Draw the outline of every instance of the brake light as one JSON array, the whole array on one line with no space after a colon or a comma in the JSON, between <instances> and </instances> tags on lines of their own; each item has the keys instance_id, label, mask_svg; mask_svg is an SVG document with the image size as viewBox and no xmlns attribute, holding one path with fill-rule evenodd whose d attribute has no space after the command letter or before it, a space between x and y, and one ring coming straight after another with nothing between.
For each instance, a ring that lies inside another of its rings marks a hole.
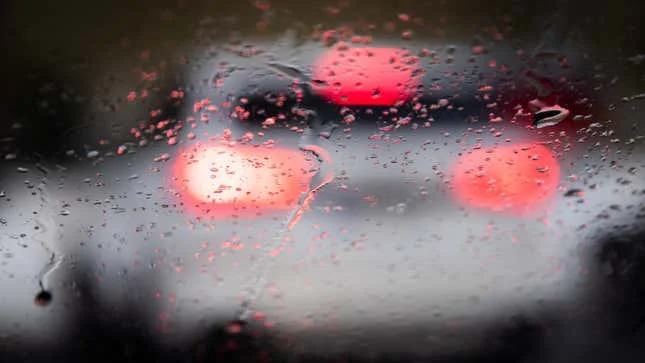
<instances>
[{"instance_id":1,"label":"brake light","mask_svg":"<svg viewBox=\"0 0 645 363\"><path fill-rule=\"evenodd\" d=\"M547 148L541 145L530 144L515 145L476 150L459 158L453 168L453 192L458 200L471 206L498 211L504 210L517 211L525 211L527 207L533 206L551 197L555 194L560 178L560 168L554 154Z\"/></svg>"},{"instance_id":2,"label":"brake light","mask_svg":"<svg viewBox=\"0 0 645 363\"><path fill-rule=\"evenodd\" d=\"M358 48L338 47L324 53L314 65L313 83L312 87L317 93L331 102L338 105L371 106L392 106L410 100L414 95L420 83L421 68L417 57L412 55L409 51L395 48L376 48L372 47Z\"/></svg>"},{"instance_id":3,"label":"brake light","mask_svg":"<svg viewBox=\"0 0 645 363\"><path fill-rule=\"evenodd\" d=\"M185 205L196 208L202 213L206 212L211 215L252 214L274 210L283 210L293 208L303 192L307 191L312 174L312 165L302 152L294 150L243 145L228 146L223 144L199 144L180 152L173 169L173 178Z\"/></svg>"}]
</instances>

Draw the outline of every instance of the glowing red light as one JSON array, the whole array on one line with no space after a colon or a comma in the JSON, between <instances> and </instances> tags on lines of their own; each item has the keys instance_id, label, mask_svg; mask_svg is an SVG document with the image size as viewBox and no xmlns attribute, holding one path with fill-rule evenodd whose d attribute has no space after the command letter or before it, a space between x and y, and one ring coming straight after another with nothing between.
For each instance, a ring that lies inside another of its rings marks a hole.
<instances>
[{"instance_id":1,"label":"glowing red light","mask_svg":"<svg viewBox=\"0 0 645 363\"><path fill-rule=\"evenodd\" d=\"M453 181L453 191L457 199L471 206L497 211L505 210L512 211L526 211L526 209L553 196L559 183L560 175L560 168L554 154L547 148L541 145L531 144L524 144L476 150L459 158L452 171Z\"/></svg>"},{"instance_id":2,"label":"glowing red light","mask_svg":"<svg viewBox=\"0 0 645 363\"><path fill-rule=\"evenodd\" d=\"M199 144L180 152L173 168L173 179L185 206L196 208L199 213L213 216L250 215L268 211L294 208L303 192L307 191L312 174L312 164L301 151L257 146L239 145L231 146L220 144Z\"/></svg>"},{"instance_id":3,"label":"glowing red light","mask_svg":"<svg viewBox=\"0 0 645 363\"><path fill-rule=\"evenodd\" d=\"M413 97L420 82L420 68L418 59L408 51L395 48L375 48L371 47L359 48L338 47L327 52L318 59L314 66L313 87L316 92L334 103L340 105L369 106L392 106L402 101L408 101Z\"/></svg>"}]
</instances>

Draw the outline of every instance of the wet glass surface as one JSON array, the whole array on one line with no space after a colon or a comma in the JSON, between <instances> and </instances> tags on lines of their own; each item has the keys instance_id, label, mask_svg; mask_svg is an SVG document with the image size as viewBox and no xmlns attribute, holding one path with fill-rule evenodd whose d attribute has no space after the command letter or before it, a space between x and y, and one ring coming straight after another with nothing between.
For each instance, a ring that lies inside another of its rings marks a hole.
<instances>
[{"instance_id":1,"label":"wet glass surface","mask_svg":"<svg viewBox=\"0 0 645 363\"><path fill-rule=\"evenodd\" d=\"M113 2L102 4L69 0L53 4L37 1L4 4L5 85L0 147L0 347L3 361L279 361L459 361L532 362L643 361L645 260L642 225L645 217L644 140L641 118L645 85L640 3L628 1L592 6L579 1L517 2L430 1L374 5L364 1L319 1L305 4L262 0L223 4L197 1Z\"/></svg>"}]
</instances>

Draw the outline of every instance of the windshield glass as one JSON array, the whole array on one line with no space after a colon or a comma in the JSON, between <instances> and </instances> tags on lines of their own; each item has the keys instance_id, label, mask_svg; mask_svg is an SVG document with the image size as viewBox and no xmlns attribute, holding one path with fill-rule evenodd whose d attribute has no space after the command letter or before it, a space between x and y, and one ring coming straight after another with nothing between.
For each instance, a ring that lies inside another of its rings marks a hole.
<instances>
[{"instance_id":1,"label":"windshield glass","mask_svg":"<svg viewBox=\"0 0 645 363\"><path fill-rule=\"evenodd\" d=\"M575 0L524 1L417 1L377 2L350 0L304 2L255 0L224 3L213 1L28 1L3 3L4 80L0 145L0 320L0 356L6 361L278 361L482 361L525 362L643 360L639 343L645 339L645 252L642 227L645 216L645 142L641 114L645 97L645 61L640 2L628 0L598 5Z\"/></svg>"}]
</instances>

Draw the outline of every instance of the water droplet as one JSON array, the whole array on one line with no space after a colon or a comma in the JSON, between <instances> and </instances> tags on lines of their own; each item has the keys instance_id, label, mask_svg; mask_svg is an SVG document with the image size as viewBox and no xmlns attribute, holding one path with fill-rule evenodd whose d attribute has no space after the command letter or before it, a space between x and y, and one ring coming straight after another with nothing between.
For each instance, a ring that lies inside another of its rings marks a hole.
<instances>
[{"instance_id":1,"label":"water droplet","mask_svg":"<svg viewBox=\"0 0 645 363\"><path fill-rule=\"evenodd\" d=\"M226 328L227 333L236 335L242 333L245 324L244 321L240 320L236 320L236 321L231 322Z\"/></svg>"},{"instance_id":2,"label":"water droplet","mask_svg":"<svg viewBox=\"0 0 645 363\"><path fill-rule=\"evenodd\" d=\"M50 292L45 290L42 290L38 293L37 293L34 299L34 303L38 306L44 307L50 304L53 298L53 296Z\"/></svg>"},{"instance_id":3,"label":"water droplet","mask_svg":"<svg viewBox=\"0 0 645 363\"><path fill-rule=\"evenodd\" d=\"M166 161L170 159L170 155L167 153L163 153L157 156L152 160L155 162L162 162Z\"/></svg>"},{"instance_id":4,"label":"water droplet","mask_svg":"<svg viewBox=\"0 0 645 363\"><path fill-rule=\"evenodd\" d=\"M583 192L581 189L574 188L569 190L563 195L566 197L578 197L582 196Z\"/></svg>"},{"instance_id":5,"label":"water droplet","mask_svg":"<svg viewBox=\"0 0 645 363\"><path fill-rule=\"evenodd\" d=\"M537 111L534 115L534 126L537 128L541 128L556 125L565 120L570 114L569 110L557 105L554 106L544 107Z\"/></svg>"}]
</instances>

